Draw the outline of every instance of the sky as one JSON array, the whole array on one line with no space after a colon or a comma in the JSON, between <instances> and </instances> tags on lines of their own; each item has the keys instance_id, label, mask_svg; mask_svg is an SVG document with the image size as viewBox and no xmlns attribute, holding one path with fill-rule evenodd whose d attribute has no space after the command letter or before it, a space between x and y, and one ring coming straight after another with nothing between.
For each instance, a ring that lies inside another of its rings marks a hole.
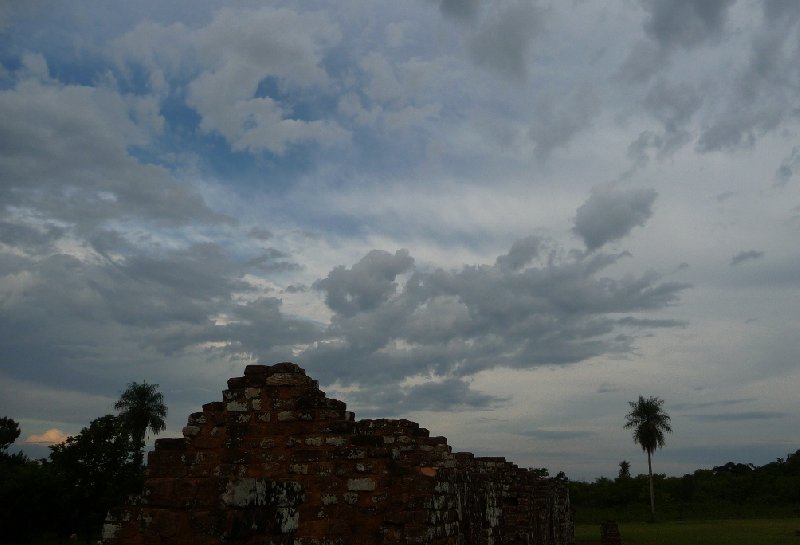
<instances>
[{"instance_id":1,"label":"sky","mask_svg":"<svg viewBox=\"0 0 800 545\"><path fill-rule=\"evenodd\" d=\"M617 475L619 461L630 460L633 474L647 472L646 457L623 426L629 400L662 397L674 431L654 459L654 471L677 475L734 461L761 465L800 448L800 62L800 4L794 0L504 0L314 1L228 1L10 0L0 6L0 413L18 421L23 432L15 448L47 456L46 444L72 434L107 412L130 381L157 383L169 408L165 436L179 436L189 414L220 398L226 380L253 363L295 362L360 418L408 418L447 438L454 450L506 458L524 467L544 467L578 480Z\"/></svg>"}]
</instances>

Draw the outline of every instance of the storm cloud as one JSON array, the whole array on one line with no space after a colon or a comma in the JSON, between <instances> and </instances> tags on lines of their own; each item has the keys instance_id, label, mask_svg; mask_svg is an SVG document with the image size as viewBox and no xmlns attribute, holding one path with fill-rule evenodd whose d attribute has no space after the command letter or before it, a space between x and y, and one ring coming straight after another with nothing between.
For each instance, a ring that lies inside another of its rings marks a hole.
<instances>
[{"instance_id":1,"label":"storm cloud","mask_svg":"<svg viewBox=\"0 0 800 545\"><path fill-rule=\"evenodd\" d=\"M122 386L133 380L160 383L170 407L168 435L179 435L187 414L219 396L219 388L249 364L293 360L361 415L411 417L476 453L519 456L518 463L592 477L613 470L626 437L617 422L628 401L640 395L663 395L681 428L663 455L664 471L680 475L721 452L767 453L741 446L741 436L775 450L762 464L784 454L786 428L796 424L799 202L800 3L783 0L613 0L606 2L549 2L534 0L337 3L335 8L291 0L265 5L110 0L98 3L11 3L0 10L0 288L0 396L5 414L20 421L25 437L58 428L69 435L110 409ZM480 425L489 419L514 426Z\"/></svg>"}]
</instances>

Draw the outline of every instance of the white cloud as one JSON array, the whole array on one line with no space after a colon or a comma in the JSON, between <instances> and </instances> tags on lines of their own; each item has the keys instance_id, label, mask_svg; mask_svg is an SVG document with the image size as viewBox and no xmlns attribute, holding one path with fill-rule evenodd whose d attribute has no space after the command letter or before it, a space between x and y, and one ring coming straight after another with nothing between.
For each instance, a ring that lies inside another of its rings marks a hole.
<instances>
[{"instance_id":1,"label":"white cloud","mask_svg":"<svg viewBox=\"0 0 800 545\"><path fill-rule=\"evenodd\" d=\"M56 428L52 428L39 435L31 435L25 439L24 443L35 444L46 444L50 445L62 443L68 438L67 434L61 430Z\"/></svg>"}]
</instances>

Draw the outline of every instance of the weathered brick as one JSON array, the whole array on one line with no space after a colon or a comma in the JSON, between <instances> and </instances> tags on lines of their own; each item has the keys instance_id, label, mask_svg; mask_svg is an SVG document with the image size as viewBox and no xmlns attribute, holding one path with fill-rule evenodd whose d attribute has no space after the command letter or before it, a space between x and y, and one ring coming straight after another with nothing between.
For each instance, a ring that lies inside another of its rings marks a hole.
<instances>
[{"instance_id":1,"label":"weathered brick","mask_svg":"<svg viewBox=\"0 0 800 545\"><path fill-rule=\"evenodd\" d=\"M150 544L208 545L225 543L287 545L372 545L376 544L477 545L496 544L569 545L573 542L571 513L566 489L556 481L544 480L502 458L476 458L470 453L452 453L445 437L430 437L428 430L409 420L380 419L356 421L343 402L327 398L301 368L290 362L269 366L247 366L244 376L229 380L221 402L204 404L202 413L192 413L184 430L185 439L160 439L148 458L144 495L123 508L112 510L103 539L107 544L132 545Z\"/></svg>"}]
</instances>

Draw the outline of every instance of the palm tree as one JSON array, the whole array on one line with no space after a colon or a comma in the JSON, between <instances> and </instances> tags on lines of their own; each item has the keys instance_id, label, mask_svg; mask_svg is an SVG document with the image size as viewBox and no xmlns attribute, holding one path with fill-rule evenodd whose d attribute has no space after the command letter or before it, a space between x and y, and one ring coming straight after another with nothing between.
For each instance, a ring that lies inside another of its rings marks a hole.
<instances>
[{"instance_id":1,"label":"palm tree","mask_svg":"<svg viewBox=\"0 0 800 545\"><path fill-rule=\"evenodd\" d=\"M656 449L664 446L665 442L664 432L671 433L670 417L662 408L664 401L657 397L650 397L646 399L640 395L638 401L629 403L631 410L626 416L626 423L623 429L633 429L633 435L634 443L641 445L643 450L647 452L648 462L651 515L651 521L655 518L654 494L651 458Z\"/></svg>"},{"instance_id":2,"label":"palm tree","mask_svg":"<svg viewBox=\"0 0 800 545\"><path fill-rule=\"evenodd\" d=\"M630 479L630 470L631 464L626 460L622 460L619 464L619 468L618 479Z\"/></svg>"},{"instance_id":3,"label":"palm tree","mask_svg":"<svg viewBox=\"0 0 800 545\"><path fill-rule=\"evenodd\" d=\"M119 416L128 432L134 440L139 449L136 459L138 464L142 466L144 455L144 444L146 433L148 429L155 435L166 428L165 419L167 411L163 396L158 390L158 384L154 384L131 382L113 407L120 412Z\"/></svg>"}]
</instances>

